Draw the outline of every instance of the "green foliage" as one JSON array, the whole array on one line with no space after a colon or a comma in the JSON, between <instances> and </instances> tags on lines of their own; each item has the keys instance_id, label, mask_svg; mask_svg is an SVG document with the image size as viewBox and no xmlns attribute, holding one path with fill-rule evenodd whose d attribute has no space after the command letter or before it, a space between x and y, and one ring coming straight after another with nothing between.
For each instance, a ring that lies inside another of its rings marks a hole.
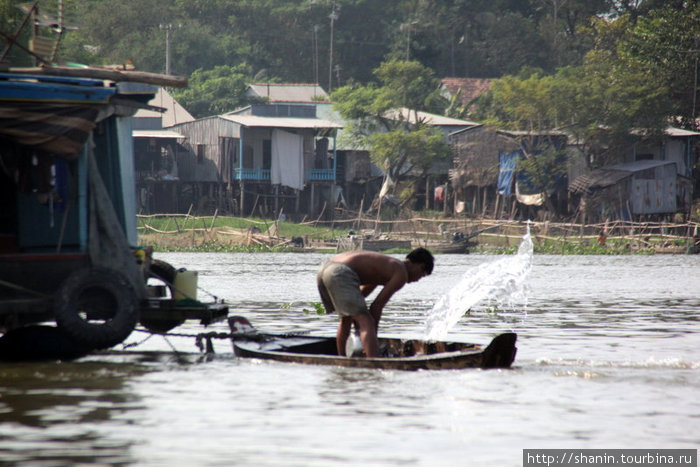
<instances>
[{"instance_id":1,"label":"green foliage","mask_svg":"<svg viewBox=\"0 0 700 467\"><path fill-rule=\"evenodd\" d=\"M443 76L496 77L515 74L524 66L538 67L548 74L563 66L580 66L587 50L604 45L595 38L596 26L590 26L591 19L598 18L622 31L638 25L638 33L629 39L629 52L657 70L662 81L674 75L677 79L671 90L677 103L681 103L679 91L687 96L694 58L698 3L679 0L646 0L642 2L599 0L559 0L531 2L472 0L385 1L381 0L303 1L291 0L156 0L137 2L127 0L64 0L67 21L79 28L66 33L59 58L64 61L119 64L131 60L140 71L164 72L165 67L166 26L170 25L171 64L173 73L188 76L196 70L211 70L218 66L236 66L246 62L258 80L278 79L287 82L317 82L335 89L352 82L368 83L377 77L372 72L383 62L415 61ZM0 30L13 33L21 16L14 6L26 0L0 0ZM332 36L334 70L329 69L331 37L329 14L335 9L337 13ZM13 64L27 65L31 61L20 50L12 50ZM41 2L42 12L55 15L52 2ZM20 39L27 44L29 28ZM613 50L616 40L603 49Z\"/></svg>"},{"instance_id":2,"label":"green foliage","mask_svg":"<svg viewBox=\"0 0 700 467\"><path fill-rule=\"evenodd\" d=\"M635 24L629 15L625 14L614 20L599 18L592 21L589 27L581 29L581 34L589 38L593 46L581 64L562 67L552 74L525 68L520 74L505 76L495 82L490 92L478 101L477 117L505 128L540 132L562 127L579 142L585 153L592 155L595 167L615 163L622 148L641 136L650 140L660 137L671 116L680 116L680 123L690 127L694 124L693 111L689 102L695 89L693 82L697 51L694 42L700 30L700 7L695 1L687 6L654 10ZM541 173L535 165L554 167L546 160L541 164L537 160L526 169L534 173Z\"/></svg>"},{"instance_id":3,"label":"green foliage","mask_svg":"<svg viewBox=\"0 0 700 467\"><path fill-rule=\"evenodd\" d=\"M438 129L423 127L413 131L396 130L388 132L371 134L366 139L369 147L372 160L378 167L387 167L394 180L398 180L400 176L399 170L405 171L419 168L422 172L427 171L431 163L438 158L445 158L450 156L450 148L444 141L444 137Z\"/></svg>"},{"instance_id":4,"label":"green foliage","mask_svg":"<svg viewBox=\"0 0 700 467\"><path fill-rule=\"evenodd\" d=\"M165 243L162 244L155 242L150 245L155 251L164 252L191 252L198 253L202 252L217 253L278 253L293 252L294 249L284 246L280 246L268 247L264 245L255 244L247 245L229 245L211 241L207 241L199 244L172 247Z\"/></svg>"},{"instance_id":5,"label":"green foliage","mask_svg":"<svg viewBox=\"0 0 700 467\"><path fill-rule=\"evenodd\" d=\"M321 303L317 302L311 302L309 303L312 308L312 309L303 308L303 312L307 314L314 313L318 315L322 315L326 314L326 313L325 309Z\"/></svg>"},{"instance_id":6,"label":"green foliage","mask_svg":"<svg viewBox=\"0 0 700 467\"><path fill-rule=\"evenodd\" d=\"M519 159L517 165L517 170L525 173L528 179L535 189L542 192L554 189L557 181L567 174L566 165L566 161L564 153L549 145L545 150L540 153L536 153L523 158Z\"/></svg>"},{"instance_id":7,"label":"green foliage","mask_svg":"<svg viewBox=\"0 0 700 467\"><path fill-rule=\"evenodd\" d=\"M404 107L414 110L424 110L429 111L428 104L438 92L440 82L435 76L433 71L416 61L410 61L390 60L381 64L373 71L380 84L382 93L381 101L390 103L391 108ZM445 105L440 109L435 109L441 112L444 111Z\"/></svg>"},{"instance_id":8,"label":"green foliage","mask_svg":"<svg viewBox=\"0 0 700 467\"><path fill-rule=\"evenodd\" d=\"M394 132L414 130L406 121L387 119L386 111L400 107L465 118L467 109L455 100L448 102L439 94L436 76L499 77L490 93L479 98L478 110L469 118L511 129L536 131L564 126L592 157L594 166L614 162L622 147L629 143L629 129L638 129L646 138L657 138L671 116L681 128L695 129L698 110L695 76L697 72L700 2L677 0L614 1L606 0L559 0L528 2L505 0L394 1L374 0L313 1L281 0L155 0L139 3L128 0L65 0L66 21L79 28L63 35L58 61L117 65L131 60L139 71L163 72L165 68L166 31L169 26L172 73L190 76L190 88L176 92L176 97L196 118L228 111L249 104L242 92L252 81L315 82L332 87L334 104L344 117L354 122L345 130L356 147L369 148L368 134L379 131ZM0 31L13 34L23 16L15 6L25 0L0 0ZM15 46L9 56L14 66L28 66L35 61ZM335 7L338 14L331 37L329 15ZM32 28L25 28L19 41L27 45ZM48 3L42 5L42 12L55 15ZM380 138L376 144L391 145L395 141ZM410 141L396 140L398 146L412 146ZM395 165L391 175L400 175ZM333 42L332 70L330 48Z\"/></svg>"},{"instance_id":9,"label":"green foliage","mask_svg":"<svg viewBox=\"0 0 700 467\"><path fill-rule=\"evenodd\" d=\"M640 18L635 26L618 46L618 56L624 64L655 84L656 89L663 90L663 98L667 99L670 108L665 110L671 115L678 118L678 124L688 128L696 128L695 118L697 114L693 115L696 92L697 61L700 54L700 3L693 1L682 4L670 5L649 12L648 16Z\"/></svg>"},{"instance_id":10,"label":"green foliage","mask_svg":"<svg viewBox=\"0 0 700 467\"><path fill-rule=\"evenodd\" d=\"M654 248L632 248L629 241L624 239L616 239L608 238L606 245L602 246L595 242L591 242L586 240L580 241L576 239L546 239L537 242L534 246L534 254L559 255L627 255L631 254L642 255L654 254ZM518 250L518 245L512 246L505 246L493 248L477 247L476 251L480 253L503 255L512 255L516 254Z\"/></svg>"},{"instance_id":11,"label":"green foliage","mask_svg":"<svg viewBox=\"0 0 700 467\"><path fill-rule=\"evenodd\" d=\"M314 239L327 239L339 236L347 236L349 230L343 229L336 229L332 231L327 228L323 228L286 221L277 222L259 218L246 218L219 216L212 222L212 217L191 217L187 218L166 216L156 217L137 217L137 228L142 229L147 225L158 231L165 232L184 231L188 229L215 228L246 229L257 228L264 232L276 224L278 236L290 238L296 236Z\"/></svg>"},{"instance_id":12,"label":"green foliage","mask_svg":"<svg viewBox=\"0 0 700 467\"><path fill-rule=\"evenodd\" d=\"M414 61L391 60L380 65L374 72L379 82L363 86L355 85L342 87L331 95L335 107L345 119L353 121L348 130L358 146L368 148L374 164L384 168L394 181L398 182L407 171L417 169L424 174L433 161L450 157L451 152L441 132L417 118L417 111L430 110L443 112L447 104L446 100L437 98L438 81L431 70Z\"/></svg>"},{"instance_id":13,"label":"green foliage","mask_svg":"<svg viewBox=\"0 0 700 467\"><path fill-rule=\"evenodd\" d=\"M251 81L251 69L246 65L242 64L234 67L221 65L211 70L205 70L199 69L194 71L190 78L188 88L175 92L174 97L196 118L229 112L253 102L245 96L245 91Z\"/></svg>"}]
</instances>

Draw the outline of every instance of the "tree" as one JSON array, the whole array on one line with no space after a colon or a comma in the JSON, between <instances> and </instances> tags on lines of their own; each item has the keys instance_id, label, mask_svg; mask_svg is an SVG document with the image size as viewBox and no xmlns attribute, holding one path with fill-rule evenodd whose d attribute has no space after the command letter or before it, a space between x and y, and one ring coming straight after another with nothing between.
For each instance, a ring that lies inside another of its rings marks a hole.
<instances>
[{"instance_id":1,"label":"tree","mask_svg":"<svg viewBox=\"0 0 700 467\"><path fill-rule=\"evenodd\" d=\"M250 80L250 68L245 65L240 65L235 67L227 66L218 66L211 70L197 70L190 76L188 88L175 93L174 97L196 118L229 112L253 102L244 95Z\"/></svg>"},{"instance_id":2,"label":"tree","mask_svg":"<svg viewBox=\"0 0 700 467\"><path fill-rule=\"evenodd\" d=\"M698 60L700 56L700 2L684 2L679 5L664 7L650 12L648 16L639 19L630 33L618 46L618 56L628 67L638 70L649 79L654 81L658 87L666 89L670 107L669 112L677 124L684 128L697 129L698 102L697 97Z\"/></svg>"},{"instance_id":3,"label":"tree","mask_svg":"<svg viewBox=\"0 0 700 467\"><path fill-rule=\"evenodd\" d=\"M651 139L660 137L674 111L669 95L672 79L656 67L649 64L653 59L651 54L646 55L632 54L630 43L642 33L647 39L654 36L641 31L648 26L646 20L639 20L635 26L627 14L615 19L596 19L587 33L595 40L595 47L586 56L582 65L563 67L550 76L533 70L524 70L517 76L506 76L496 82L491 92L478 103L477 118L485 119L506 128L541 132L557 128L565 129L582 147L595 167L617 162L623 148L639 137ZM644 46L654 49L652 43Z\"/></svg>"},{"instance_id":4,"label":"tree","mask_svg":"<svg viewBox=\"0 0 700 467\"><path fill-rule=\"evenodd\" d=\"M425 176L431 164L441 158L448 158L451 152L441 132L428 125L418 117L417 111L432 110L444 109L447 102L438 98L438 81L429 69L414 61L390 60L373 71L379 82L366 85L347 85L333 92L331 96L334 106L346 120L353 122L346 128L357 146L368 148L373 162L397 183L411 171L418 170L421 176Z\"/></svg>"}]
</instances>

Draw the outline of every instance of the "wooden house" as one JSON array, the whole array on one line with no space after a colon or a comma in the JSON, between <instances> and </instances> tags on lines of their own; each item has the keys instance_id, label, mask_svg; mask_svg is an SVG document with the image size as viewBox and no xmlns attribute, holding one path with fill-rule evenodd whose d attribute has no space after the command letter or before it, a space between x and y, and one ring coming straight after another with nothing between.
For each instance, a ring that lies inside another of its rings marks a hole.
<instances>
[{"instance_id":1,"label":"wooden house","mask_svg":"<svg viewBox=\"0 0 700 467\"><path fill-rule=\"evenodd\" d=\"M692 177L692 170L697 160L695 152L695 147L700 139L700 133L672 127L667 127L664 132L664 136L660 139L650 143L640 140L632 144L626 152L622 155L621 162L625 163L641 160L662 160L675 162L678 174L688 178Z\"/></svg>"},{"instance_id":2,"label":"wooden house","mask_svg":"<svg viewBox=\"0 0 700 467\"><path fill-rule=\"evenodd\" d=\"M512 217L518 204L525 206L539 206L545 203L546 197L562 193L542 193L532 190L525 175L517 172L516 168L518 159L540 152L552 146L564 151L567 158L567 175L563 177L560 191L565 195L566 189L565 180L581 173L575 145L569 145L567 135L559 131L535 132L507 131L480 125L450 134L450 141L454 155L454 165L450 173L450 180L455 193L455 213L488 214L499 217L510 211ZM554 196L561 201L562 196ZM530 211L535 208L525 208Z\"/></svg>"},{"instance_id":3,"label":"wooden house","mask_svg":"<svg viewBox=\"0 0 700 467\"><path fill-rule=\"evenodd\" d=\"M647 160L640 160L632 162L614 165L594 170L590 174L579 177L571 185L569 189L573 193L581 196L580 208L583 222L592 222L608 220L633 220L641 216L656 215L669 215L678 211L683 204L689 206L691 192L684 190L685 197L679 197L680 179L677 173L676 163L671 161Z\"/></svg>"},{"instance_id":4,"label":"wooden house","mask_svg":"<svg viewBox=\"0 0 700 467\"><path fill-rule=\"evenodd\" d=\"M337 158L334 145L337 131L342 125L315 117L316 109L314 105L276 103L272 104L254 105L232 112L175 125L171 128L186 137L184 144L195 157L196 170L208 171L228 194L227 199L236 201L226 209L241 215L293 213L314 214L324 199L332 201L332 194L336 181Z\"/></svg>"},{"instance_id":5,"label":"wooden house","mask_svg":"<svg viewBox=\"0 0 700 467\"><path fill-rule=\"evenodd\" d=\"M692 169L697 163L697 143L700 139L700 133L676 128L669 127L665 130L663 138L652 143L645 142L640 139L620 155L621 163L598 168L572 180L569 190L578 197L579 210L586 222L623 219L634 220L642 218L671 216L675 213L689 214L697 181Z\"/></svg>"},{"instance_id":6,"label":"wooden house","mask_svg":"<svg viewBox=\"0 0 700 467\"><path fill-rule=\"evenodd\" d=\"M499 170L499 153L504 152L510 153L519 149L519 145L513 139L499 133L493 128L482 125L473 127L450 134L450 143L453 149L454 161L453 167L449 174L449 178L454 192L454 209L456 213L480 213L485 210L489 199L496 199Z\"/></svg>"},{"instance_id":7,"label":"wooden house","mask_svg":"<svg viewBox=\"0 0 700 467\"><path fill-rule=\"evenodd\" d=\"M188 209L190 204L183 200L182 193L187 191L183 184L198 182L197 174L187 170L188 152L183 145L186 136L170 129L174 125L195 120L164 88L158 88L156 94L149 102L149 107L137 111L133 119L134 159L137 205L141 213L173 213Z\"/></svg>"}]
</instances>

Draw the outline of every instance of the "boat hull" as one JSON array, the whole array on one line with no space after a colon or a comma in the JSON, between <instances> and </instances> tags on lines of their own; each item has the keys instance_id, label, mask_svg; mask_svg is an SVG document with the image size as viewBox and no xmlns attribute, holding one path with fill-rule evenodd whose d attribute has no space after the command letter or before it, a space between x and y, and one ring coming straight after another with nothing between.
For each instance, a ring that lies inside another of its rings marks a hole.
<instances>
[{"instance_id":1,"label":"boat hull","mask_svg":"<svg viewBox=\"0 0 700 467\"><path fill-rule=\"evenodd\" d=\"M515 344L517 337L515 333L506 333L498 336L486 347L476 344L453 342L410 340L394 338L379 338L379 345L383 356L378 358L346 357L336 355L336 343L334 337L305 336L267 336L259 334L254 338L244 336L233 338L233 352L240 357L266 359L294 363L364 368L404 370L427 370L477 368L507 368L511 366L517 350Z\"/></svg>"}]
</instances>

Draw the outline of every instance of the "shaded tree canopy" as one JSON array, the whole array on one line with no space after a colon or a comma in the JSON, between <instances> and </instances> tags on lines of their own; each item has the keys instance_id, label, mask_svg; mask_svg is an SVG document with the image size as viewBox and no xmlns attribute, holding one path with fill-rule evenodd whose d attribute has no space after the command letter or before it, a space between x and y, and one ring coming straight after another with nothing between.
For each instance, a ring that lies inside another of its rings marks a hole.
<instances>
[{"instance_id":1,"label":"shaded tree canopy","mask_svg":"<svg viewBox=\"0 0 700 467\"><path fill-rule=\"evenodd\" d=\"M397 183L405 173L415 169L424 175L434 161L450 156L450 148L445 142L442 132L428 125L419 118L417 111L444 111L447 102L437 96L439 82L430 70L416 61L390 60L373 71L378 81L365 85L345 86L332 93L331 97L335 107L350 124L346 128L352 140L360 146L368 147L374 163L386 172Z\"/></svg>"},{"instance_id":2,"label":"shaded tree canopy","mask_svg":"<svg viewBox=\"0 0 700 467\"><path fill-rule=\"evenodd\" d=\"M434 72L434 76L502 78L491 96L483 97L479 113L468 117L501 122L506 127L532 128L567 124L595 146L604 144L595 136L601 127L629 130L630 126L659 127L662 116L685 128L695 128L698 110L696 81L700 31L699 2L683 0L395 0L152 0L141 2L125 0L63 0L65 24L77 26L62 37L57 61L96 64L133 63L139 71L164 72L168 36L172 74L191 76L192 89L177 96L185 100L197 116L228 110L245 102L241 96L229 96L256 78L280 82L317 82L329 91L347 86L366 85L365 93L379 92L370 86L380 78L373 72L384 63L418 63ZM13 34L23 17L17 6L24 0L0 0L0 31ZM15 46L6 57L15 65L33 64L33 59ZM40 0L41 12L57 15L58 0ZM435 97L421 104L435 113L444 103ZM27 44L31 28L26 27L19 40ZM407 107L417 108L407 88ZM463 115L462 111L451 106L451 114ZM374 103L379 106L390 97L386 95Z\"/></svg>"},{"instance_id":3,"label":"shaded tree canopy","mask_svg":"<svg viewBox=\"0 0 700 467\"><path fill-rule=\"evenodd\" d=\"M633 137L658 138L667 125L674 123L691 129L696 127L697 109L695 104L698 49L695 45L700 38L700 4L689 1L685 6L665 6L642 17L627 13L613 20L609 18L595 18L582 33L589 36L593 45L580 64L561 67L554 73L548 74L541 70L523 69L520 74L505 76L495 82L490 92L479 99L476 118L507 128L540 132L555 128L561 128L572 134L597 166L615 162L620 154L619 149L628 144Z\"/></svg>"},{"instance_id":4,"label":"shaded tree canopy","mask_svg":"<svg viewBox=\"0 0 700 467\"><path fill-rule=\"evenodd\" d=\"M387 59L417 60L440 76L496 77L516 73L526 64L551 73L561 66L578 64L591 46L590 39L579 32L594 17L629 14L641 19L664 4L680 10L686 2L654 0L628 2L616 0L427 0L400 0L388 2L384 0L153 0L137 2L126 0L63 0L66 21L79 29L66 33L60 60L96 63L123 63L130 60L142 71L161 72L165 70L166 37L169 25L172 73L188 76L198 69L209 70L217 66L235 66L246 62L255 75L264 70L268 76L287 82L317 82L327 88L337 88L351 81L366 83L373 80L372 71ZM0 0L0 29L11 32L22 17L16 6L24 0ZM40 0L41 12L56 15L58 0Z\"/></svg>"}]
</instances>

